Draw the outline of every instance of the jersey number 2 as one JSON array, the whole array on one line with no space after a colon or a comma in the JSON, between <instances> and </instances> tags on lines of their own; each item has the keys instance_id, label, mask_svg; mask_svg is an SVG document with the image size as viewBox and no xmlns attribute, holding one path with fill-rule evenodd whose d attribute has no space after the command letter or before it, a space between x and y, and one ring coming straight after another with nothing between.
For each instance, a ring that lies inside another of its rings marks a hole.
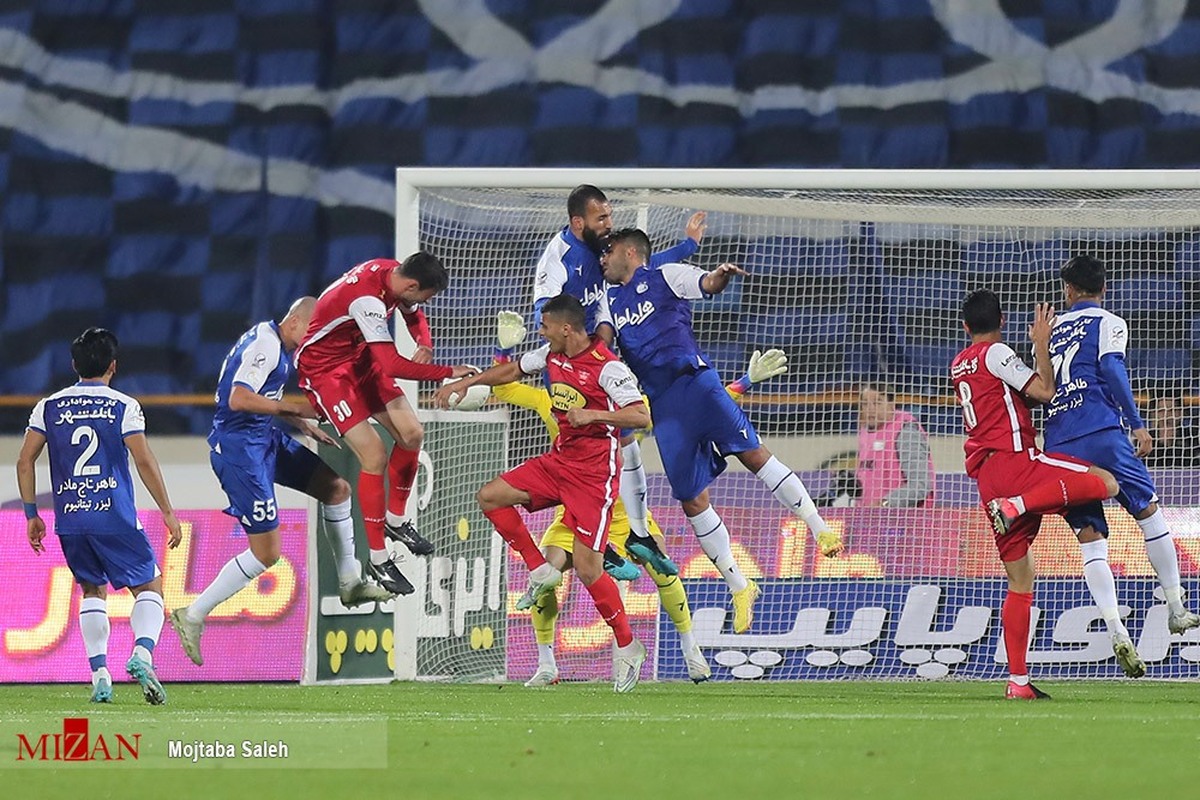
<instances>
[{"instance_id":1,"label":"jersey number 2","mask_svg":"<svg viewBox=\"0 0 1200 800\"><path fill-rule=\"evenodd\" d=\"M84 451L76 460L73 470L74 476L92 476L99 475L101 470L99 466L88 464L88 462L96 452L98 448L98 437L94 429L88 426L80 426L73 432L71 440L72 445L79 445L83 440L87 440Z\"/></svg>"}]
</instances>

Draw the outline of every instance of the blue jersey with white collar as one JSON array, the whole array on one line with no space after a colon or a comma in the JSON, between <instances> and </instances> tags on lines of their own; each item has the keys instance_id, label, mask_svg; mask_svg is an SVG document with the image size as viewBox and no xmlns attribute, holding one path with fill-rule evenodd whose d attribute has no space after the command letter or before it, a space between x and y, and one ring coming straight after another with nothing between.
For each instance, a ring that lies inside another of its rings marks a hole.
<instances>
[{"instance_id":1,"label":"blue jersey with white collar","mask_svg":"<svg viewBox=\"0 0 1200 800\"><path fill-rule=\"evenodd\" d=\"M261 461L263 453L273 446L274 438L272 431L274 420L271 415L233 411L228 404L234 385L244 386L251 391L274 400L282 398L291 367L276 322L260 322L241 337L224 359L215 396L216 410L208 442L213 449L229 458L243 457L248 460Z\"/></svg>"},{"instance_id":2,"label":"blue jersey with white collar","mask_svg":"<svg viewBox=\"0 0 1200 800\"><path fill-rule=\"evenodd\" d=\"M708 297L700 285L707 271L683 264L665 264L658 268L643 266L637 269L628 283L609 287L602 299L597 324L606 323L613 327L622 357L633 371L650 400L662 395L679 376L708 368L708 361L699 348L693 333L690 300Z\"/></svg>"},{"instance_id":3,"label":"blue jersey with white collar","mask_svg":"<svg viewBox=\"0 0 1200 800\"><path fill-rule=\"evenodd\" d=\"M143 411L136 400L100 382L83 380L40 401L31 414L29 428L46 436L55 509L55 532L59 535L83 535L124 534L142 530L136 514L135 496L128 462L127 436L145 432Z\"/></svg>"},{"instance_id":4,"label":"blue jersey with white collar","mask_svg":"<svg viewBox=\"0 0 1200 800\"><path fill-rule=\"evenodd\" d=\"M587 331L594 332L600 300L606 289L598 255L588 245L573 234L569 227L564 227L548 244L537 265L534 290L535 326L540 325L541 308L549 299L564 293L579 299L585 308ZM672 248L651 256L650 265L655 267L663 263L679 261L690 257L699 246L692 238L686 238Z\"/></svg>"},{"instance_id":5,"label":"blue jersey with white collar","mask_svg":"<svg viewBox=\"0 0 1200 800\"><path fill-rule=\"evenodd\" d=\"M1055 396L1046 407L1044 429L1046 450L1051 451L1061 444L1105 430L1143 427L1134 402L1123 363L1128 339L1128 329L1124 320L1092 302L1081 302L1057 317L1051 335L1049 348L1057 384Z\"/></svg>"}]
</instances>

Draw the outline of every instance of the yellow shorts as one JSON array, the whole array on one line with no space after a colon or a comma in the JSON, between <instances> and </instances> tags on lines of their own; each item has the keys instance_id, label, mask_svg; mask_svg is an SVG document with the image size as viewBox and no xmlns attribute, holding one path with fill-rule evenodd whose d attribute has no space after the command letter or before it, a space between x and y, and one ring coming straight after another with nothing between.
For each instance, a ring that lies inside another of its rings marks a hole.
<instances>
[{"instance_id":1,"label":"yellow shorts","mask_svg":"<svg viewBox=\"0 0 1200 800\"><path fill-rule=\"evenodd\" d=\"M541 539L541 547L556 546L571 554L575 540L575 533L563 523L564 508L559 505L552 522ZM618 499L613 508L613 514L609 531L609 542L621 557L629 558L625 546L630 530L627 516L623 503ZM647 525L652 535L661 537L661 530L652 516L648 514Z\"/></svg>"}]
</instances>

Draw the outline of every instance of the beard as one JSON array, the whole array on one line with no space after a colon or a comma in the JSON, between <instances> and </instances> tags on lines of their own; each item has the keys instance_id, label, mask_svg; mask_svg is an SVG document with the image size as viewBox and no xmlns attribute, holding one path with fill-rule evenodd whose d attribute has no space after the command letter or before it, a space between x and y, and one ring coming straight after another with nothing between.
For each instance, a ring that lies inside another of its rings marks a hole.
<instances>
[{"instance_id":1,"label":"beard","mask_svg":"<svg viewBox=\"0 0 1200 800\"><path fill-rule=\"evenodd\" d=\"M582 232L582 240L595 254L599 255L601 251L601 246L602 242L605 237L589 228L585 227Z\"/></svg>"}]
</instances>

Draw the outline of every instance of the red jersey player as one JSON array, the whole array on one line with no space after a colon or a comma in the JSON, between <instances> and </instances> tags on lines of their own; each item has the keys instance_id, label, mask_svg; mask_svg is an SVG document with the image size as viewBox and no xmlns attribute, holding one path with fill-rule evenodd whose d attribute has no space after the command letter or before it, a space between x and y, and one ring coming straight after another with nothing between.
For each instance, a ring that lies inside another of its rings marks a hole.
<instances>
[{"instance_id":1,"label":"red jersey player","mask_svg":"<svg viewBox=\"0 0 1200 800\"><path fill-rule=\"evenodd\" d=\"M1115 497L1119 487L1109 472L1065 456L1048 457L1035 446L1036 436L1027 399L1035 404L1049 401L1056 392L1048 346L1054 315L1049 305L1038 304L1029 333L1037 366L1034 373L1000 337L1003 318L998 297L988 289L971 292L962 305L963 326L973 342L952 361L951 374L957 399L961 406L966 433L966 472L976 483L996 535L996 544L1008 578L1008 591L1002 609L1003 632L1010 674L1005 696L1009 699L1048 699L1048 695L1030 685L1026 663L1035 572L1029 547L1038 532L1043 514L1061 512L1065 507Z\"/></svg>"},{"instance_id":2,"label":"red jersey player","mask_svg":"<svg viewBox=\"0 0 1200 800\"><path fill-rule=\"evenodd\" d=\"M546 561L514 506L521 505L530 510L564 505L564 523L574 531L578 543L571 556L576 574L589 592L601 616L613 630L618 648L614 662L614 690L627 693L637 685L646 647L634 639L616 583L602 568L613 506L618 496L621 467L620 428L647 428L651 419L632 373L603 343L587 334L585 309L578 299L561 293L542 307L540 333L549 343L514 362L504 363L439 390L435 399L445 408L452 393L461 392L473 384L500 385L546 369L549 378L552 411L560 430L549 451L494 479L479 490L476 500L501 536L520 553L530 571L529 597L535 601L560 583L563 574Z\"/></svg>"},{"instance_id":3,"label":"red jersey player","mask_svg":"<svg viewBox=\"0 0 1200 800\"><path fill-rule=\"evenodd\" d=\"M299 384L315 408L347 442L361 466L357 489L370 551L367 571L392 594L410 594L414 589L388 556L384 535L406 545L416 555L432 554L434 546L403 518L417 469L424 429L395 379L437 380L469 374L473 367L433 365L431 339L424 313L417 307L448 286L448 274L437 257L420 251L401 263L388 259L372 259L353 268L323 291L318 299L307 332L295 355ZM398 308L419 347L412 360L399 356L388 328L388 318ZM389 455L369 422L374 417L391 435L395 443ZM383 474L386 466L390 490L385 499Z\"/></svg>"}]
</instances>

